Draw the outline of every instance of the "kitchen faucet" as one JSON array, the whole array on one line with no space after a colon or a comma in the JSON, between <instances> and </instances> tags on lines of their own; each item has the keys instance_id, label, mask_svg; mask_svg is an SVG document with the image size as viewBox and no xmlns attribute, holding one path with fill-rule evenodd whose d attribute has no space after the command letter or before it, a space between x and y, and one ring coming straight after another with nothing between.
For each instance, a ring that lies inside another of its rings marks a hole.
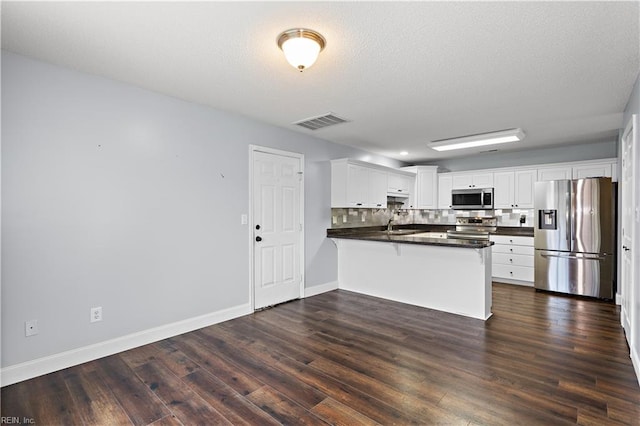
<instances>
[{"instance_id":1,"label":"kitchen faucet","mask_svg":"<svg viewBox=\"0 0 640 426\"><path fill-rule=\"evenodd\" d=\"M387 230L388 232L392 231L392 226L393 218L391 219L389 219L387 226Z\"/></svg>"}]
</instances>

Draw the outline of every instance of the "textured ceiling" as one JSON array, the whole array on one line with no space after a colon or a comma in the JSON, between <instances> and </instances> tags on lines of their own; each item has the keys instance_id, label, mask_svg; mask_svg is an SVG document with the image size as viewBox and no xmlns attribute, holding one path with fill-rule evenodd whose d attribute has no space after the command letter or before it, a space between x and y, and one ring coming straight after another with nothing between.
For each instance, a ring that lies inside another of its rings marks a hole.
<instances>
[{"instance_id":1,"label":"textured ceiling","mask_svg":"<svg viewBox=\"0 0 640 426\"><path fill-rule=\"evenodd\" d=\"M185 2L2 2L2 47L13 52L128 83L190 101L241 114L282 127L403 160L416 162L472 154L477 150L439 153L426 147L427 141L516 127L524 128L528 138L516 147L499 146L501 151L616 139L624 109L640 67L639 2ZM325 35L327 46L314 66L301 74L288 64L276 44L277 34L292 27L309 27ZM329 112L351 120L347 123L314 131L295 126L292 122ZM398 156L401 150L410 151L407 157Z\"/></svg>"}]
</instances>

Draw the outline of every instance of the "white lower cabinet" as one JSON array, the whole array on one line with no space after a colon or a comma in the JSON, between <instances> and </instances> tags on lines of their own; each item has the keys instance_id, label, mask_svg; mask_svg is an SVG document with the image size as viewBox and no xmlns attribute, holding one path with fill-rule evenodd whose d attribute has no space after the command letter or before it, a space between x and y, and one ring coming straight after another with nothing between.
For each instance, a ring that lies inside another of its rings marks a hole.
<instances>
[{"instance_id":1,"label":"white lower cabinet","mask_svg":"<svg viewBox=\"0 0 640 426\"><path fill-rule=\"evenodd\" d=\"M533 286L534 280L534 254L533 237L512 236L498 235L491 235L490 239L494 242L492 250L492 275L493 281L529 286Z\"/></svg>"}]
</instances>

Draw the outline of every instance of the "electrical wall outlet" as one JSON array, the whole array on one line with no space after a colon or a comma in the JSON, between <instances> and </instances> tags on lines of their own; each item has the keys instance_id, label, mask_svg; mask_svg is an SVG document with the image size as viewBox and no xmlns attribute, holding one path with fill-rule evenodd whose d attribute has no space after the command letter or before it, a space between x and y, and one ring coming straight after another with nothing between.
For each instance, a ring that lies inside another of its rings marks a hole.
<instances>
[{"instance_id":1,"label":"electrical wall outlet","mask_svg":"<svg viewBox=\"0 0 640 426\"><path fill-rule=\"evenodd\" d=\"M25 336L27 337L31 336L39 334L38 333L38 324L37 320L31 320L25 322Z\"/></svg>"},{"instance_id":2,"label":"electrical wall outlet","mask_svg":"<svg viewBox=\"0 0 640 426\"><path fill-rule=\"evenodd\" d=\"M91 315L90 322L95 322L102 321L102 307L93 307L95 308L91 308Z\"/></svg>"}]
</instances>

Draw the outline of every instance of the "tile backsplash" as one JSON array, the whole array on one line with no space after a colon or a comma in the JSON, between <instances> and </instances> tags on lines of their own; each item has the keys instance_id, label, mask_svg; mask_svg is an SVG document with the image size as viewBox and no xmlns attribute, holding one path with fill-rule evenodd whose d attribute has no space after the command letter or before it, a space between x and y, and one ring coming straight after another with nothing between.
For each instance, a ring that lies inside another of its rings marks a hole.
<instances>
[{"instance_id":1,"label":"tile backsplash","mask_svg":"<svg viewBox=\"0 0 640 426\"><path fill-rule=\"evenodd\" d=\"M354 208L331 208L332 228L342 228L387 225L389 219L393 219L395 225L408 224L430 224L451 225L455 224L456 217L495 216L498 220L498 226L533 227L533 209L507 209L462 211L458 210L432 210L398 209L388 208L384 209ZM520 224L520 216L525 216L526 220L524 224Z\"/></svg>"}]
</instances>

